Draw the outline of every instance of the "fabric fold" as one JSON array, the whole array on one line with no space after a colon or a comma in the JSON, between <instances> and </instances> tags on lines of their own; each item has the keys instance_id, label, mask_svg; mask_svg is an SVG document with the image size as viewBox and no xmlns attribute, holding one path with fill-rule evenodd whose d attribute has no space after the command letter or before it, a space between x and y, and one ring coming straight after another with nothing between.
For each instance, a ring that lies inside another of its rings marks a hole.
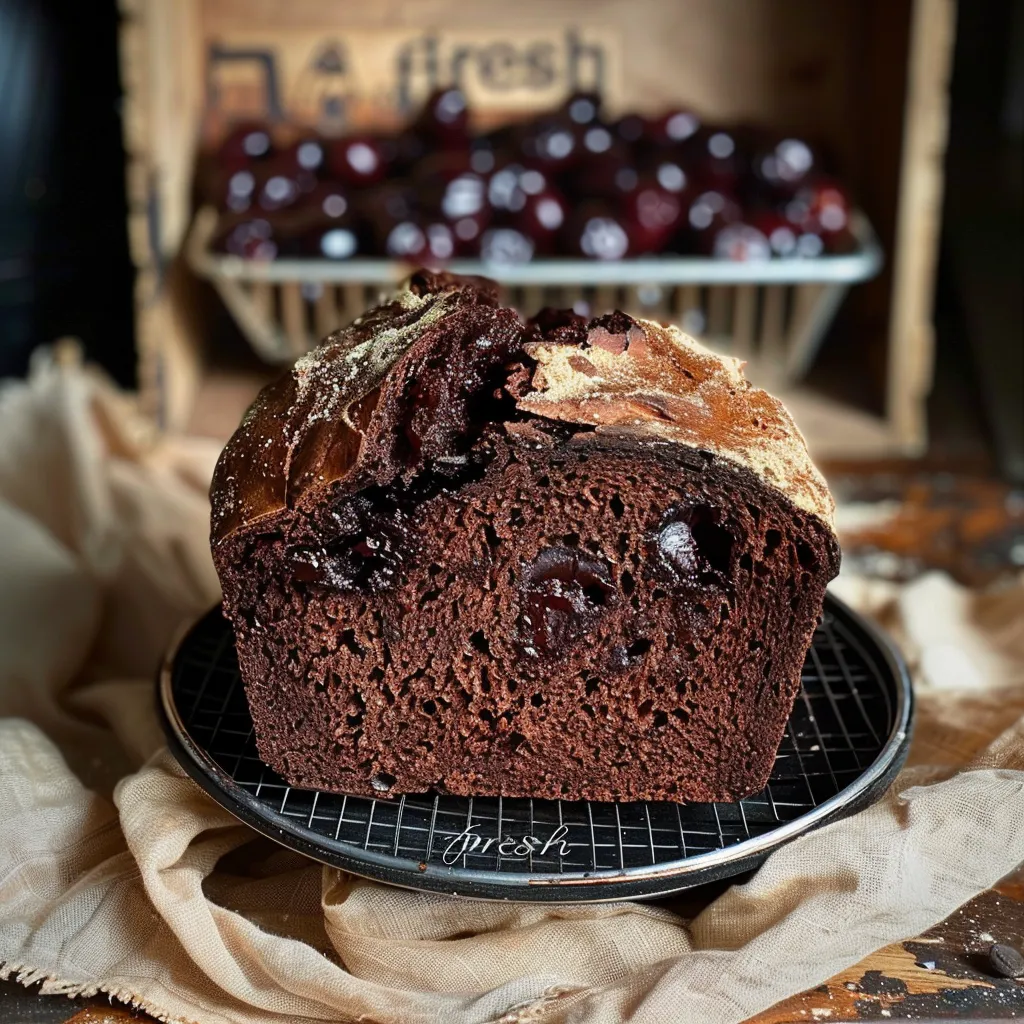
<instances>
[{"instance_id":1,"label":"fabric fold","mask_svg":"<svg viewBox=\"0 0 1024 1024\"><path fill-rule=\"evenodd\" d=\"M750 880L711 899L586 905L486 903L399 890L329 869L254 835L190 781L163 746L153 703L153 677L164 647L182 620L201 614L219 598L208 549L207 482L218 450L214 441L160 436L108 382L66 360L38 361L31 381L0 390L0 687L0 973L44 983L44 992L114 993L165 1020L211 1024L366 1021L378 1024L548 1024L645 1024L669 1020L733 1024L854 964L881 945L919 934L1024 860L1024 587L976 596L935 575L901 588L840 578L839 590L896 634L910 656L917 686L918 724L910 765L878 804L778 849Z\"/></svg>"}]
</instances>

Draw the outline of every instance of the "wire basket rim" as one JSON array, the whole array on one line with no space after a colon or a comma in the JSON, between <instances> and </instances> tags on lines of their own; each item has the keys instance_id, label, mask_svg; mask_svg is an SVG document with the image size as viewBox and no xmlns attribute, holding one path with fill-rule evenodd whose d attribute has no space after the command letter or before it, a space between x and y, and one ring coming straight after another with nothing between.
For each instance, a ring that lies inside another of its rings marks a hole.
<instances>
[{"instance_id":1,"label":"wire basket rim","mask_svg":"<svg viewBox=\"0 0 1024 1024\"><path fill-rule=\"evenodd\" d=\"M569 257L538 258L522 264L490 263L480 259L461 258L444 261L444 269L457 274L494 277L504 286L621 286L654 284L667 287L690 284L731 286L742 285L856 284L874 278L885 262L881 246L866 215L860 209L851 212L850 229L859 246L853 253L824 255L808 258L787 257L748 262L690 255L639 256L607 261ZM197 212L185 243L188 262L201 277L212 279L219 277L245 282L285 283L289 282L352 283L394 286L419 266L386 257L360 257L339 261L322 258L281 257L266 261L215 252L210 248L219 216L213 207L203 206Z\"/></svg>"}]
</instances>

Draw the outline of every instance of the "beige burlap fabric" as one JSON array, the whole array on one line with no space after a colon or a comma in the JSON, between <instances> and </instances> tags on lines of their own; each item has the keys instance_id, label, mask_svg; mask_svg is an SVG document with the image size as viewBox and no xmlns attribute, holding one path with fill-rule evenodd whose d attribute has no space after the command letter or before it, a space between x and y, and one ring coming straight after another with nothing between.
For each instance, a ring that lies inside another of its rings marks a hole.
<instances>
[{"instance_id":1,"label":"beige burlap fabric","mask_svg":"<svg viewBox=\"0 0 1024 1024\"><path fill-rule=\"evenodd\" d=\"M476 903L391 889L330 871L257 838L201 793L163 750L152 707L153 668L173 628L215 601L218 590L206 549L206 485L217 450L209 441L159 439L109 385L73 366L39 364L30 384L10 385L0 398L0 874L0 972L64 993L106 991L134 1001L162 1019L213 1024L300 1021L433 1022L736 1022L854 963L875 948L925 929L1024 860L1024 590L972 597L937 577L900 592L847 580L846 593L897 629L919 671L922 716L914 762L883 801L855 818L827 827L776 852L749 884L732 888L692 918L644 904L548 907Z\"/></svg>"}]
</instances>

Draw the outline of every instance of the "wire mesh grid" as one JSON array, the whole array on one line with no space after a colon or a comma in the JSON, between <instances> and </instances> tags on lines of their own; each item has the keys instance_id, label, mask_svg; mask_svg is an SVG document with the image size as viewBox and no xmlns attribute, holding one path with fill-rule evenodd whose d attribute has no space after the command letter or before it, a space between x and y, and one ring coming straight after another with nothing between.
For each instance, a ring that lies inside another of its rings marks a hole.
<instances>
[{"instance_id":1,"label":"wire mesh grid","mask_svg":"<svg viewBox=\"0 0 1024 1024\"><path fill-rule=\"evenodd\" d=\"M183 733L195 767L215 768L217 797L247 794L246 803L273 828L306 835L305 852L321 843L325 860L351 867L353 862L414 864L420 875L430 865L451 873L474 872L511 877L577 874L659 873L668 865L747 844L778 831L832 802L866 775L897 761L902 754L909 697L901 695L905 680L850 612L830 600L803 668L801 689L779 750L769 784L760 793L736 803L609 803L423 795L384 800L292 788L259 759L229 626L217 610L201 620L180 645L164 681L172 705L171 730Z\"/></svg>"}]
</instances>

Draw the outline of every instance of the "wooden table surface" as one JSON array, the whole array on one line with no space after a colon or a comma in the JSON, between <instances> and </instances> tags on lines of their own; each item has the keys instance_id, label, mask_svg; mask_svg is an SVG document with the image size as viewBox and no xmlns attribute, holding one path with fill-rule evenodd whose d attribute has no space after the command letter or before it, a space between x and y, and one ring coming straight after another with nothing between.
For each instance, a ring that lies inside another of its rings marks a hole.
<instances>
[{"instance_id":1,"label":"wooden table surface","mask_svg":"<svg viewBox=\"0 0 1024 1024\"><path fill-rule=\"evenodd\" d=\"M1024 871L964 905L945 921L916 938L882 948L822 986L786 1000L753 1018L748 1024L800 1024L804 1022L911 1021L917 1024L948 1020L1003 1021L1024 1016L1024 982L993 975L987 956L993 941L1024 949ZM63 997L40 998L31 991L10 985L0 988L0 1024L64 1024L125 1024L130 1021L151 1021L149 1016L111 1006L106 998L71 1003Z\"/></svg>"}]
</instances>

